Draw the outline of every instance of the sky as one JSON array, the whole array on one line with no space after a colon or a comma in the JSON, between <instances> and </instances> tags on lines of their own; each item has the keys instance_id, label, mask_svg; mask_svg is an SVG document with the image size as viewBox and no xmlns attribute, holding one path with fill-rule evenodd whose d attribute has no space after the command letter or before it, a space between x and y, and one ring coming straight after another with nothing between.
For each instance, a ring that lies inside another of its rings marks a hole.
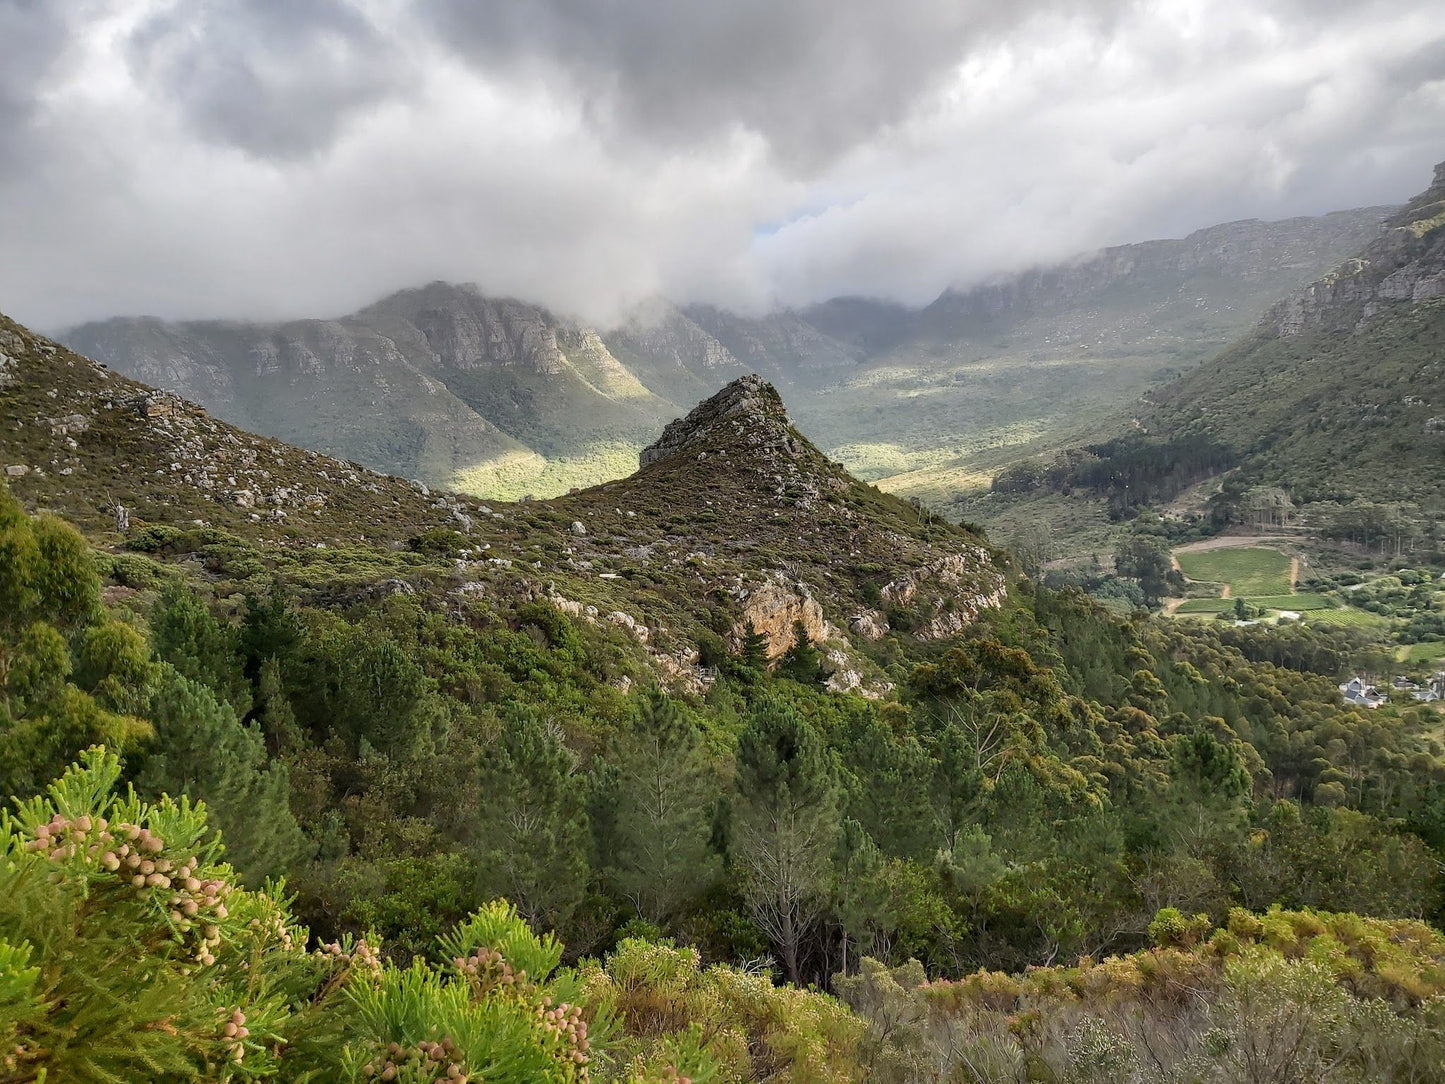
<instances>
[{"instance_id":1,"label":"sky","mask_svg":"<svg viewBox=\"0 0 1445 1084\"><path fill-rule=\"evenodd\" d=\"M758 311L854 294L924 305L938 294L1108 245L1171 235L1236 218L1276 218L1403 201L1428 185L1432 164L1445 159L1445 2L1424 0L726 0L0 0L0 311L47 331L114 314L265 319L341 315L397 289L439 279L465 282L603 324L652 295Z\"/></svg>"}]
</instances>

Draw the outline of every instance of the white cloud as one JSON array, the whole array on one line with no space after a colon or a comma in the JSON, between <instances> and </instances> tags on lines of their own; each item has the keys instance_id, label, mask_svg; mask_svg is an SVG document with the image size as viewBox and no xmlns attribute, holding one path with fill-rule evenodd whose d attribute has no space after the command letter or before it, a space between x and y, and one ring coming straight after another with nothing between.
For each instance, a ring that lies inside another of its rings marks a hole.
<instances>
[{"instance_id":1,"label":"white cloud","mask_svg":"<svg viewBox=\"0 0 1445 1084\"><path fill-rule=\"evenodd\" d=\"M754 307L859 293L924 302L941 290L1104 244L1177 233L1233 217L1278 217L1405 198L1422 187L1445 150L1445 10L1433 2L1323 4L1292 0L1150 0L1124 5L1054 3L1017 8L1006 21L980 7L910 0L908 26L878 23L875 4L741 3L697 21L663 0L607 5L616 25L586 22L589 5L502 3L496 24L470 22L443 0L157 3L86 0L60 17L45 3L3 9L0 43L0 310L45 327L113 313L249 316L340 314L393 289L436 278L465 280L600 320L647 293Z\"/></svg>"}]
</instances>

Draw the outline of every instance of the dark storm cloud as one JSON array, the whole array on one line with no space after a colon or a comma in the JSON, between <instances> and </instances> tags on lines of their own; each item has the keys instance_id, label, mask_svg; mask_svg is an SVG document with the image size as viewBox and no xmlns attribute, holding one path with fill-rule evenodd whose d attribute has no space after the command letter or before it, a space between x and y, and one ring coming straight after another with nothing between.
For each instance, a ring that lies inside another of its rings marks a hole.
<instances>
[{"instance_id":1,"label":"dark storm cloud","mask_svg":"<svg viewBox=\"0 0 1445 1084\"><path fill-rule=\"evenodd\" d=\"M145 18L130 35L127 53L137 78L148 86L159 101L178 110L200 137L235 146L259 156L289 158L323 149L332 142L349 115L401 89L406 65L398 50L390 49L361 9L338 0L191 0Z\"/></svg>"},{"instance_id":2,"label":"dark storm cloud","mask_svg":"<svg viewBox=\"0 0 1445 1084\"><path fill-rule=\"evenodd\" d=\"M1445 3L1426 0L770 0L0 0L0 310L47 328L111 313L244 316L336 314L418 281L450 277L603 321L647 294L757 308L856 293L924 303L941 290L1091 249L1245 217L1275 217L1402 200L1424 187L1445 150Z\"/></svg>"},{"instance_id":3,"label":"dark storm cloud","mask_svg":"<svg viewBox=\"0 0 1445 1084\"><path fill-rule=\"evenodd\" d=\"M729 0L697 3L648 0L509 0L487 5L465 0L420 0L419 8L448 46L486 72L523 72L567 86L585 102L593 120L619 136L688 143L740 126L764 135L777 159L812 166L904 115L920 95L933 88L983 36L1042 12L1102 11L1121 4L1078 0L1030 0L1007 4L988 0Z\"/></svg>"}]
</instances>

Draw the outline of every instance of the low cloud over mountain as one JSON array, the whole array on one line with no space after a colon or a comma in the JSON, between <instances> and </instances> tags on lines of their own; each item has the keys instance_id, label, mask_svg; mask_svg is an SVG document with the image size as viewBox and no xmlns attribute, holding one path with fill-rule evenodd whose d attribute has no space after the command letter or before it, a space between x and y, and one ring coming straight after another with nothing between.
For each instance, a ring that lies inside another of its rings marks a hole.
<instances>
[{"instance_id":1,"label":"low cloud over mountain","mask_svg":"<svg viewBox=\"0 0 1445 1084\"><path fill-rule=\"evenodd\" d=\"M23 1L0 8L0 295L17 315L48 327L118 312L266 317L345 311L392 288L435 278L475 281L489 294L518 296L600 323L648 294L754 310L857 293L912 302L1092 247L1247 216L1271 217L1403 200L1438 154L1445 123L1445 12L1428 0L1308 4L1293 0L1151 0L1135 4L1042 0L1020 5L818 3L679 5L637 0L590 6L556 0L479 6L443 0L47 4Z\"/></svg>"}]
</instances>

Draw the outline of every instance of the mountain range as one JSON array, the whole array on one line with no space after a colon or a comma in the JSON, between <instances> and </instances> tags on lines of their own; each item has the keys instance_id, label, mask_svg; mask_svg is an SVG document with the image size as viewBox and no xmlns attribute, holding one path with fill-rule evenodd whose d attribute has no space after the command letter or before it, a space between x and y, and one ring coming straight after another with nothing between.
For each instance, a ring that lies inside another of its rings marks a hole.
<instances>
[{"instance_id":1,"label":"mountain range","mask_svg":"<svg viewBox=\"0 0 1445 1084\"><path fill-rule=\"evenodd\" d=\"M79 326L59 336L66 344L128 376L175 392L238 426L427 483L500 499L552 495L624 475L662 424L734 378L756 372L776 386L803 430L854 472L904 494L931 497L976 479L979 465L1041 436L1098 416L1224 346L1282 297L1357 250L1377 233L1389 208L1368 208L1312 218L1228 223L1173 240L1126 245L961 292L949 290L923 310L857 297L756 316L656 299L637 306L612 328L593 328L530 303L484 296L474 287L440 282L400 292L346 317L273 323L118 318Z\"/></svg>"}]
</instances>

